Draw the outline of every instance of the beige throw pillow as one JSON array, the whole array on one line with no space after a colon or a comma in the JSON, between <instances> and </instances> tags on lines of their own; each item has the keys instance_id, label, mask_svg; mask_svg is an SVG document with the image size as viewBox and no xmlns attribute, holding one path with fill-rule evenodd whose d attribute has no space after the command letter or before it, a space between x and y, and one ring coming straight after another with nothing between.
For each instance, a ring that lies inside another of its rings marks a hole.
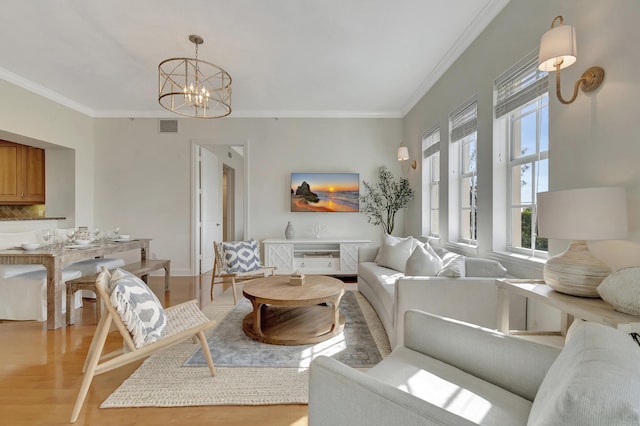
<instances>
[{"instance_id":1,"label":"beige throw pillow","mask_svg":"<svg viewBox=\"0 0 640 426\"><path fill-rule=\"evenodd\" d=\"M465 264L465 257L459 254L451 252L447 252L442 259L442 267L437 276L440 277L449 277L454 278L463 277L466 275Z\"/></svg>"},{"instance_id":2,"label":"beige throw pillow","mask_svg":"<svg viewBox=\"0 0 640 426\"><path fill-rule=\"evenodd\" d=\"M602 324L579 321L561 352L548 371L540 386L533 403L527 425L561 425L566 426L613 425L640 425L640 410L637 405L640 400L640 351L628 334Z\"/></svg>"},{"instance_id":3,"label":"beige throw pillow","mask_svg":"<svg viewBox=\"0 0 640 426\"><path fill-rule=\"evenodd\" d=\"M440 258L430 253L427 248L427 244L417 246L407 260L405 268L405 276L431 276L435 277L441 269L441 262Z\"/></svg>"},{"instance_id":4,"label":"beige throw pillow","mask_svg":"<svg viewBox=\"0 0 640 426\"><path fill-rule=\"evenodd\" d=\"M605 278L597 287L597 291L602 299L614 307L617 311L633 315L640 315L640 267L630 267L616 271Z\"/></svg>"},{"instance_id":5,"label":"beige throw pillow","mask_svg":"<svg viewBox=\"0 0 640 426\"><path fill-rule=\"evenodd\" d=\"M402 239L398 239L397 237L385 236L390 238L385 238L385 241L380 248L376 262L379 265L404 273L407 260L411 254L413 246L413 238L409 237Z\"/></svg>"}]
</instances>

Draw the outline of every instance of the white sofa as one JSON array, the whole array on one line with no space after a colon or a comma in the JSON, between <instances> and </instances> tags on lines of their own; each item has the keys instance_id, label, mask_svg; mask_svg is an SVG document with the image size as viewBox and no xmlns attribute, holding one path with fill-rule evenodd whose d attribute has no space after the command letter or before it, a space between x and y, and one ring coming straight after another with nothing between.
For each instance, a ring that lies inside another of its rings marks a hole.
<instances>
[{"instance_id":1,"label":"white sofa","mask_svg":"<svg viewBox=\"0 0 640 426\"><path fill-rule=\"evenodd\" d=\"M478 276L463 276L458 278L426 276L407 276L402 272L380 265L374 261L379 250L379 246L366 246L359 249L359 257L357 283L359 291L365 296L377 313L385 329L392 348L403 343L403 315L406 310L415 309L472 323L491 328L497 328L497 288L494 280L505 276L506 270L496 261L468 257L464 259L466 274ZM526 312L526 299L515 295L511 300L510 321L514 328L524 329Z\"/></svg>"},{"instance_id":2,"label":"white sofa","mask_svg":"<svg viewBox=\"0 0 640 426\"><path fill-rule=\"evenodd\" d=\"M319 357L311 362L309 384L309 426L446 425L581 425L639 425L640 418L640 349L627 333L600 324L577 321L562 350L458 321L411 310L406 312L404 345L395 348L392 353L377 365L365 372L351 368L331 358Z\"/></svg>"}]
</instances>

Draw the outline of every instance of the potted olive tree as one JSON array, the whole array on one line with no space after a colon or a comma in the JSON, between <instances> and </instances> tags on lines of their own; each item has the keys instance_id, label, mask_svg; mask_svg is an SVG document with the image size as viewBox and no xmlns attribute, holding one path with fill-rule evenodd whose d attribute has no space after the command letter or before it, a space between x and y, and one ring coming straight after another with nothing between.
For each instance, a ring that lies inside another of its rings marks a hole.
<instances>
[{"instance_id":1,"label":"potted olive tree","mask_svg":"<svg viewBox=\"0 0 640 426\"><path fill-rule=\"evenodd\" d=\"M414 191L410 188L407 178L401 178L396 181L393 175L385 166L380 166L378 176L378 182L372 185L363 180L364 192L359 198L362 205L361 210L368 218L368 222L374 225L382 225L386 234L391 234L394 228L396 214L400 209L405 208L414 196Z\"/></svg>"}]
</instances>

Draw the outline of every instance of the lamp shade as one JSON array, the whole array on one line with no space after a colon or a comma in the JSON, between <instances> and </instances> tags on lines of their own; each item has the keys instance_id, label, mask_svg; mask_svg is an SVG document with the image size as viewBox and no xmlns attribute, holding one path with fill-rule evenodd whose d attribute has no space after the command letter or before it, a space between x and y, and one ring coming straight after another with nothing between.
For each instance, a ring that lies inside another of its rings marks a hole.
<instances>
[{"instance_id":1,"label":"lamp shade","mask_svg":"<svg viewBox=\"0 0 640 426\"><path fill-rule=\"evenodd\" d=\"M409 160L409 156L408 147L404 146L400 146L398 149L397 153L397 157L398 161L402 161Z\"/></svg>"},{"instance_id":2,"label":"lamp shade","mask_svg":"<svg viewBox=\"0 0 640 426\"><path fill-rule=\"evenodd\" d=\"M555 71L555 65L562 60L560 69L566 68L574 63L577 57L577 50L575 28L570 25L561 25L551 29L542 35L541 39L538 62L540 71Z\"/></svg>"},{"instance_id":3,"label":"lamp shade","mask_svg":"<svg viewBox=\"0 0 640 426\"><path fill-rule=\"evenodd\" d=\"M628 235L626 193L624 188L612 187L600 187L543 192L537 194L537 205L538 235L544 237L572 240L602 240L625 239Z\"/></svg>"}]
</instances>

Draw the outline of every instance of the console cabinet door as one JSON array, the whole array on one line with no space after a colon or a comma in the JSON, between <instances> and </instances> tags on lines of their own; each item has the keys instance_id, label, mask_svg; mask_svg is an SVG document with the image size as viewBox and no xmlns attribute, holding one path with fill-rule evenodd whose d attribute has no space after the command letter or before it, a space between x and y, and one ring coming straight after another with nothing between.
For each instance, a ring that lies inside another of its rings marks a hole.
<instances>
[{"instance_id":1,"label":"console cabinet door","mask_svg":"<svg viewBox=\"0 0 640 426\"><path fill-rule=\"evenodd\" d=\"M358 249L361 244L345 243L341 243L340 246L340 264L341 270L345 272L356 273L358 265Z\"/></svg>"},{"instance_id":2,"label":"console cabinet door","mask_svg":"<svg viewBox=\"0 0 640 426\"><path fill-rule=\"evenodd\" d=\"M45 204L45 157L43 149L26 146L5 141L0 141L0 204L11 204L18 205Z\"/></svg>"},{"instance_id":3,"label":"console cabinet door","mask_svg":"<svg viewBox=\"0 0 640 426\"><path fill-rule=\"evenodd\" d=\"M276 266L276 274L289 274L293 272L294 265L293 252L293 244L271 243L269 244L265 244L265 262L266 266Z\"/></svg>"}]
</instances>

